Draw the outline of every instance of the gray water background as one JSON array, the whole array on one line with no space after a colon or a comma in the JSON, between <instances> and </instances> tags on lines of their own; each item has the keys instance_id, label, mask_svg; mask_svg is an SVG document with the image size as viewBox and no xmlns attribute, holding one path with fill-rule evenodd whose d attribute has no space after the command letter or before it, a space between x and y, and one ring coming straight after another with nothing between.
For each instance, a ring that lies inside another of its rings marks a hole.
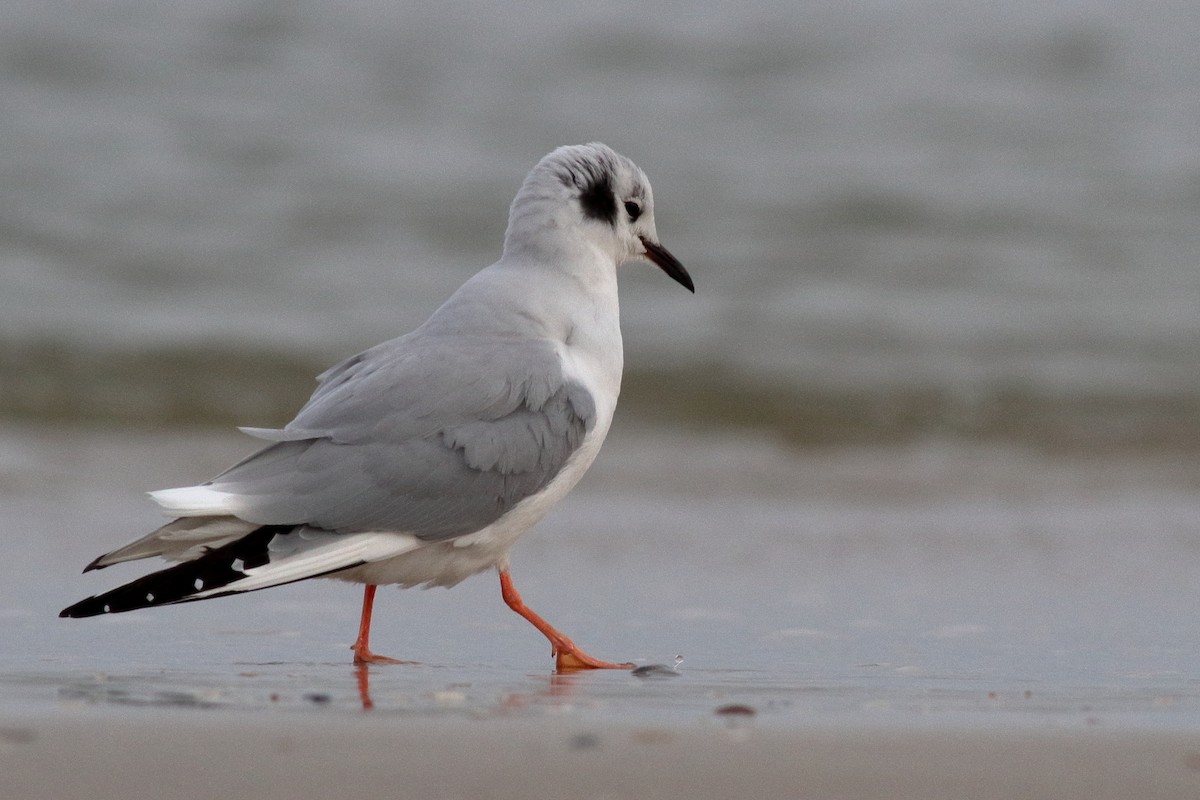
<instances>
[{"instance_id":1,"label":"gray water background","mask_svg":"<svg viewBox=\"0 0 1200 800\"><path fill-rule=\"evenodd\" d=\"M498 255L509 201L530 165L557 144L602 139L637 160L655 181L660 233L698 279L694 300L645 267L626 270L623 299L630 367L640 386L691 387L703 403L674 402L707 425L739 421L710 395L783 399L762 421L804 441L938 433L1162 444L1198 436L1200 305L1200 102L1199 11L1191 2L801 3L606 4L570 10L532 2L498 12L489 4L202 2L23 3L8 10L0 42L0 412L44 418L268 423L285 417L328 361L413 328L464 279ZM275 394L262 389L264 371L286 385ZM1080 412L1101 423L1077 429Z\"/></svg>"},{"instance_id":2,"label":"gray water background","mask_svg":"<svg viewBox=\"0 0 1200 800\"><path fill-rule=\"evenodd\" d=\"M6 9L0 40L0 490L4 557L0 564L0 705L272 706L318 695L358 707L347 657L358 592L330 582L101 620L57 621L56 610L140 570L77 575L83 563L159 523L142 491L201 480L249 451L230 426L283 424L331 361L410 329L500 249L508 203L530 165L558 144L601 139L635 159L654 181L660 235L696 277L695 298L643 264L624 269L622 296L628 372L613 436L581 488L514 550L514 570L528 601L601 657L682 664L680 678L649 683L618 675L582 676L566 695L546 683L544 643L499 603L493 577L481 576L447 592L382 594L376 649L426 666L374 674L377 707L425 713L497 711L511 695L550 697L553 708L674 719L704 718L730 697L788 725L834 716L1083 725L1120 719L1195 727L1199 700L1196 570L1200 565L1200 367L1200 231L1200 7L1191 2L619 3L592 6L269 2L27 2Z\"/></svg>"}]
</instances>

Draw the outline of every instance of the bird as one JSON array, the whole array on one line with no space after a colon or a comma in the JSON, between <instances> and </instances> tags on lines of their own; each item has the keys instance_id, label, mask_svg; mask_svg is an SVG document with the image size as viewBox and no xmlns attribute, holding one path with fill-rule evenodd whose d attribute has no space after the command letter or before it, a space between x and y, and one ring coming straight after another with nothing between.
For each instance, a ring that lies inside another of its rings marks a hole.
<instances>
[{"instance_id":1,"label":"bird","mask_svg":"<svg viewBox=\"0 0 1200 800\"><path fill-rule=\"evenodd\" d=\"M284 428L240 428L268 444L204 483L148 493L172 522L92 560L83 572L155 556L173 564L65 608L59 617L79 618L234 595L316 577L364 584L358 634L351 648L355 665L402 662L371 652L369 640L376 587L451 586L490 568L498 572L503 601L548 638L557 671L632 668L633 664L595 659L525 605L512 583L508 554L511 546L575 485L595 459L613 420L624 366L616 271L627 262L646 259L694 294L692 276L657 237L651 182L634 162L600 142L558 147L533 166L512 201L500 259L471 277L418 328L342 361L319 375L312 395Z\"/></svg>"}]
</instances>

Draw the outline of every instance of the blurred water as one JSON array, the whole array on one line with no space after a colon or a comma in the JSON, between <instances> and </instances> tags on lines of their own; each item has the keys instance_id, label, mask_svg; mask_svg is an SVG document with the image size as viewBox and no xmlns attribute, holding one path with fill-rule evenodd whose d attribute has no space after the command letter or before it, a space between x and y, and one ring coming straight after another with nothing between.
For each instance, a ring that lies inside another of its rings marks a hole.
<instances>
[{"instance_id":1,"label":"blurred water","mask_svg":"<svg viewBox=\"0 0 1200 800\"><path fill-rule=\"evenodd\" d=\"M0 413L66 420L280 422L296 407L326 362L413 327L468 275L498 255L509 200L530 165L557 144L601 138L639 161L656 184L660 233L696 276L700 294L691 299L650 269L627 269L623 300L630 368L649 387L668 379L700 391L778 392L784 407L817 403L848 409L838 427L820 416L791 421L799 438L838 439L838 431L963 433L1152 445L1200 441L1199 313L1200 59L1193 44L1200 13L1194 2L1005 2L969 7L949 2L800 4L775 1L667 6L619 3L573 10L532 2L495 15L490 4L321 3L239 0L162 2L25 3L6 11L0 54ZM696 424L728 424L730 415L697 409Z\"/></svg>"}]
</instances>

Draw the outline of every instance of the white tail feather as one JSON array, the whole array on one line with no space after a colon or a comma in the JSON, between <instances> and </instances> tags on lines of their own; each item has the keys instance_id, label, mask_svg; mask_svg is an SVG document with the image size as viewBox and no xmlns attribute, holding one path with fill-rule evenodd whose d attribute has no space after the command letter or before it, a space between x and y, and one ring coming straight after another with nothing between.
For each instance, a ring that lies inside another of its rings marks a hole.
<instances>
[{"instance_id":1,"label":"white tail feather","mask_svg":"<svg viewBox=\"0 0 1200 800\"><path fill-rule=\"evenodd\" d=\"M239 496L216 490L209 486L190 486L153 491L148 494L168 515L183 517L206 516L237 516L239 509Z\"/></svg>"}]
</instances>

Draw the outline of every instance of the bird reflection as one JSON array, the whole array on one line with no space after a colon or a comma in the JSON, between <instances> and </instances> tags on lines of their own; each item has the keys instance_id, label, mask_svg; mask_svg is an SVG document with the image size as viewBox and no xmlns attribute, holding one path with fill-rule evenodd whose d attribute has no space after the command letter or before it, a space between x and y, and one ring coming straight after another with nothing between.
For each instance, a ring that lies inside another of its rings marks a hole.
<instances>
[{"instance_id":1,"label":"bird reflection","mask_svg":"<svg viewBox=\"0 0 1200 800\"><path fill-rule=\"evenodd\" d=\"M560 699L570 695L583 677L579 674L587 670L569 669L558 669L544 677L545 683L540 687L529 691L513 692L503 696L495 708L497 712L501 713L536 705L550 699ZM362 710L367 711L374 709L375 705L371 697L370 687L371 663L359 663L354 666L355 679ZM417 664L420 662L403 662L407 664Z\"/></svg>"}]
</instances>

